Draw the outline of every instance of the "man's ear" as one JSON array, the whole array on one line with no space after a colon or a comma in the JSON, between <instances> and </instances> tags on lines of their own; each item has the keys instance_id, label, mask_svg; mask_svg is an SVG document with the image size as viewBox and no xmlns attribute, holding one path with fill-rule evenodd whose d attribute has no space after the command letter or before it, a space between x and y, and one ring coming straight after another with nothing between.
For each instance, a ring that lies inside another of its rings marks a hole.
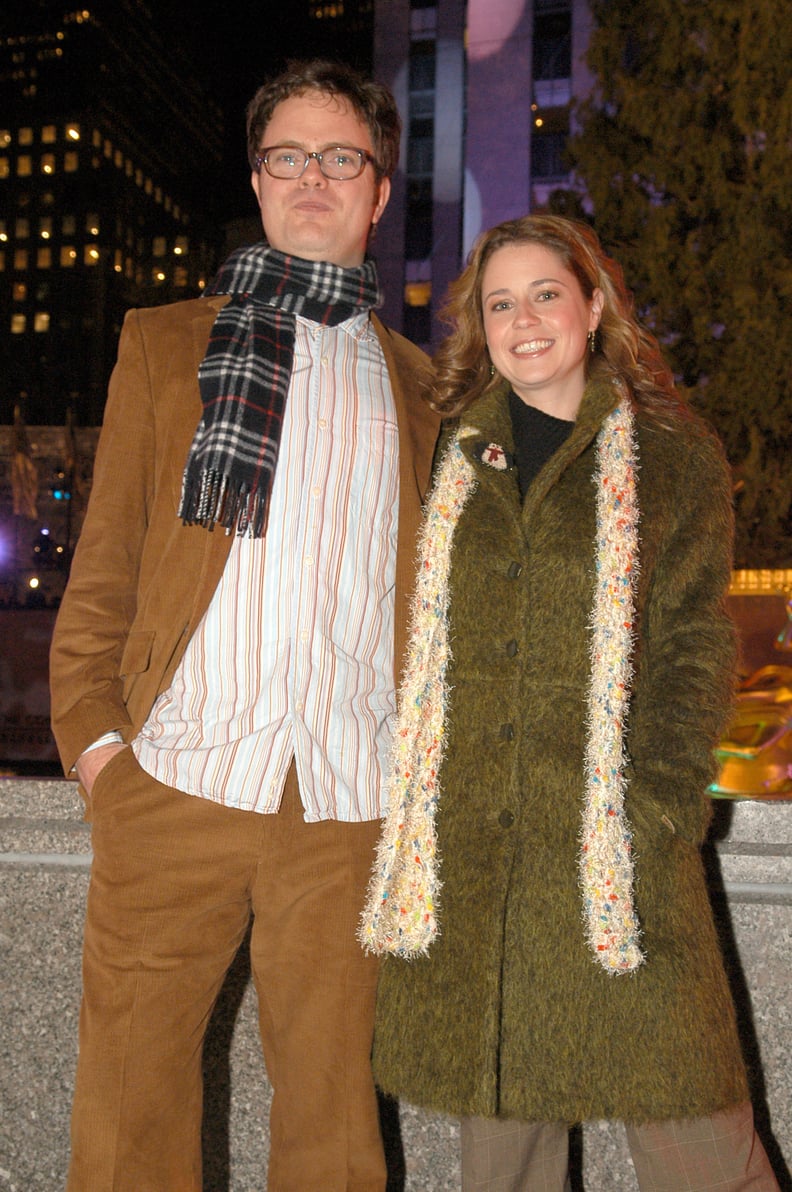
<instances>
[{"instance_id":1,"label":"man's ear","mask_svg":"<svg viewBox=\"0 0 792 1192\"><path fill-rule=\"evenodd\" d=\"M379 183L378 193L376 202L372 216L372 226L375 226L379 221L389 200L391 192L391 183L389 178L383 177Z\"/></svg>"}]
</instances>

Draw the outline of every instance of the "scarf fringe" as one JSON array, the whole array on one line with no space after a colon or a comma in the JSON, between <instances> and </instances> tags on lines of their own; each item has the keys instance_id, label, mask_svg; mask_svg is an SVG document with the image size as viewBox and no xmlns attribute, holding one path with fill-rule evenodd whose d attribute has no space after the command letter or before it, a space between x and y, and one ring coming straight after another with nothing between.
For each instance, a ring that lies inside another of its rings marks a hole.
<instances>
[{"instance_id":1,"label":"scarf fringe","mask_svg":"<svg viewBox=\"0 0 792 1192\"><path fill-rule=\"evenodd\" d=\"M426 953L438 933L439 862L434 819L440 794L439 774L444 752L449 690L445 680L451 654L448 638L448 610L452 539L457 522L476 485L474 470L459 448L460 429L444 456L429 501L419 544L419 571L412 604L410 636L387 789L387 810L358 936L365 949L375 954L391 953L407 958ZM595 599L590 621L592 666L585 765L586 786L580 840L579 869L587 943L597 961L610 974L632 971L645 960L638 944L640 931L634 907L631 833L624 809L624 732L629 701L634 639L634 602L638 565L637 446L632 412L626 403L608 415L597 438L597 519Z\"/></svg>"},{"instance_id":2,"label":"scarf fringe","mask_svg":"<svg viewBox=\"0 0 792 1192\"><path fill-rule=\"evenodd\" d=\"M230 480L228 476L216 469L202 471L197 477L184 477L180 509L184 525L197 525L208 529L217 524L229 534L233 532L240 536L262 537L265 532L269 507L270 488L253 491L248 483Z\"/></svg>"}]
</instances>

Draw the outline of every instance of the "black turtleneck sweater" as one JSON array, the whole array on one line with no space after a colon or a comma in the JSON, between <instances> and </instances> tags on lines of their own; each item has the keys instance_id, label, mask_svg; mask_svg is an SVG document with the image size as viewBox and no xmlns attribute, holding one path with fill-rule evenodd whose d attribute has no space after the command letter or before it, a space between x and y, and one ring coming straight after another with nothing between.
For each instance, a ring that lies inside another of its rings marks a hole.
<instances>
[{"instance_id":1,"label":"black turtleneck sweater","mask_svg":"<svg viewBox=\"0 0 792 1192\"><path fill-rule=\"evenodd\" d=\"M520 494L523 499L531 482L547 461L568 437L574 426L574 421L559 419L527 404L512 390L509 394L509 410L511 419Z\"/></svg>"}]
</instances>

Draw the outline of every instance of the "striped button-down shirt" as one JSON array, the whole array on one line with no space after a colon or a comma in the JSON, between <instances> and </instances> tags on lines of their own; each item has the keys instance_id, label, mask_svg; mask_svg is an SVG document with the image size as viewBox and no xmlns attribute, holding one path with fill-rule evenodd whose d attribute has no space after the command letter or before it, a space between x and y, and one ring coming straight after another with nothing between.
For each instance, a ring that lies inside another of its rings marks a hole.
<instances>
[{"instance_id":1,"label":"striped button-down shirt","mask_svg":"<svg viewBox=\"0 0 792 1192\"><path fill-rule=\"evenodd\" d=\"M395 705L393 674L394 596L398 507L398 435L394 402L381 346L366 315L358 315L331 329L298 317L293 368L265 538L236 538L216 593L167 690L159 698L133 746L142 768L167 785L229 805L264 812L277 811L288 766L294 757L307 820L368 820L382 815L382 797Z\"/></svg>"}]
</instances>

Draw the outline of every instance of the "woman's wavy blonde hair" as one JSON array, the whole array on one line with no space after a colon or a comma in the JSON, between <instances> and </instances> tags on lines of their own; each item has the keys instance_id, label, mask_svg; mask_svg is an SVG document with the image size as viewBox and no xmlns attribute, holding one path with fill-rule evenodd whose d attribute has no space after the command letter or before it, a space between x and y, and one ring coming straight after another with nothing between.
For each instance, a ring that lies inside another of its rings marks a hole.
<instances>
[{"instance_id":1,"label":"woman's wavy blonde hair","mask_svg":"<svg viewBox=\"0 0 792 1192\"><path fill-rule=\"evenodd\" d=\"M553 252L576 277L587 301L598 288L605 298L593 352L586 357L587 378L609 378L625 387L633 402L665 422L686 409L675 388L673 378L654 336L640 324L634 313L632 296L625 286L620 265L605 254L594 231L583 222L549 214L536 214L504 222L481 234L471 252L465 269L450 287L440 318L453 328L434 356L435 374L430 399L433 409L447 417L459 415L484 393L502 383L497 372L493 374L484 331L481 291L484 270L493 253L507 246L537 244Z\"/></svg>"}]
</instances>

